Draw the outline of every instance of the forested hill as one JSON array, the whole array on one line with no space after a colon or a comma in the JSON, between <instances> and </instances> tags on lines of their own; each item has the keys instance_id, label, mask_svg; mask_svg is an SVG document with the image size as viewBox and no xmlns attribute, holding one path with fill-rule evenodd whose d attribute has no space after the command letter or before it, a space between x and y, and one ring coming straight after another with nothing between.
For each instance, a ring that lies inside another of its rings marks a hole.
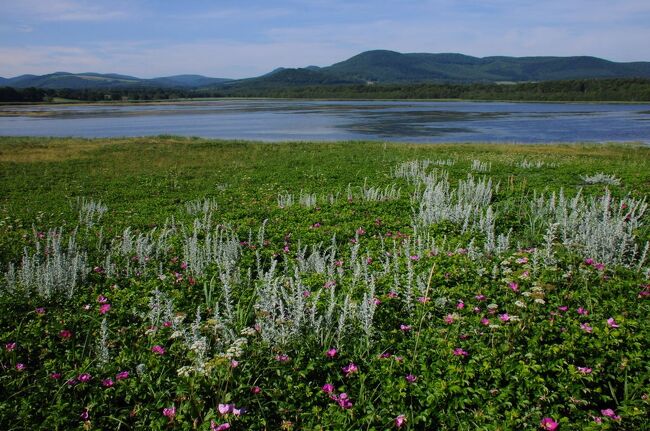
<instances>
[{"instance_id":1,"label":"forested hill","mask_svg":"<svg viewBox=\"0 0 650 431\"><path fill-rule=\"evenodd\" d=\"M36 102L61 100L98 101L125 101L234 97L308 98L321 99L455 99L478 100L545 101L611 101L650 102L650 79L634 78L636 79L602 79L549 81L533 83L503 84L486 84L482 83L464 84L350 84L325 82L315 85L224 87L198 90L181 89L134 88L105 90L101 89L72 90L68 89L16 89L8 87L0 87L0 102Z\"/></svg>"}]
</instances>

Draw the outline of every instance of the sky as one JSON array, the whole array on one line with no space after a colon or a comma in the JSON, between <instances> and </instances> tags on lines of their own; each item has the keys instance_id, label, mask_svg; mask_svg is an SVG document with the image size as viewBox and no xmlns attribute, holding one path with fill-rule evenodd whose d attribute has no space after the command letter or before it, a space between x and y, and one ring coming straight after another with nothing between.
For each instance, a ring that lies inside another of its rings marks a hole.
<instances>
[{"instance_id":1,"label":"sky","mask_svg":"<svg viewBox=\"0 0 650 431\"><path fill-rule=\"evenodd\" d=\"M401 0L238 0L0 0L0 77L11 77L27 73L44 74L56 71L118 73L147 78L189 73L224 78L240 78L258 76L279 67L326 66L370 49L386 49L402 52L456 52L480 57L497 55L518 56L550 55L555 56L590 55L617 61L650 61L650 0Z\"/></svg>"}]
</instances>

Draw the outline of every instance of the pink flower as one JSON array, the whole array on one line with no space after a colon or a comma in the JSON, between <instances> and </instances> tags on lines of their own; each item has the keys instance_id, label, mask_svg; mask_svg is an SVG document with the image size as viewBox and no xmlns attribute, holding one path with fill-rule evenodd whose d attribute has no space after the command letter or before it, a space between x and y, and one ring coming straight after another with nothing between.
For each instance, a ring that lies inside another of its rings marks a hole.
<instances>
[{"instance_id":1,"label":"pink flower","mask_svg":"<svg viewBox=\"0 0 650 431\"><path fill-rule=\"evenodd\" d=\"M230 367L234 369L235 368L239 365L239 361L235 360L231 360L230 363Z\"/></svg>"},{"instance_id":2,"label":"pink flower","mask_svg":"<svg viewBox=\"0 0 650 431\"><path fill-rule=\"evenodd\" d=\"M324 392L328 394L333 392L334 390L334 386L331 384L328 383L322 386L323 393Z\"/></svg>"},{"instance_id":3,"label":"pink flower","mask_svg":"<svg viewBox=\"0 0 650 431\"><path fill-rule=\"evenodd\" d=\"M417 377L416 376L412 374L409 374L405 376L405 380L409 383L414 383L417 379Z\"/></svg>"},{"instance_id":4,"label":"pink flower","mask_svg":"<svg viewBox=\"0 0 650 431\"><path fill-rule=\"evenodd\" d=\"M80 418L85 421L87 421L89 418L89 413L87 409L83 409L85 410L80 414Z\"/></svg>"},{"instance_id":5,"label":"pink flower","mask_svg":"<svg viewBox=\"0 0 650 431\"><path fill-rule=\"evenodd\" d=\"M594 264L594 259L590 258L588 258L584 260L585 265L590 266Z\"/></svg>"},{"instance_id":6,"label":"pink flower","mask_svg":"<svg viewBox=\"0 0 650 431\"><path fill-rule=\"evenodd\" d=\"M475 296L475 299L479 301L485 301L487 299L485 295L481 294Z\"/></svg>"},{"instance_id":7,"label":"pink flower","mask_svg":"<svg viewBox=\"0 0 650 431\"><path fill-rule=\"evenodd\" d=\"M283 363L288 362L290 359L288 355L284 354L280 354L275 357L276 361Z\"/></svg>"},{"instance_id":8,"label":"pink flower","mask_svg":"<svg viewBox=\"0 0 650 431\"><path fill-rule=\"evenodd\" d=\"M592 333L593 332L593 328L587 323L582 323L580 326L580 328L584 331L588 333Z\"/></svg>"},{"instance_id":9,"label":"pink flower","mask_svg":"<svg viewBox=\"0 0 650 431\"><path fill-rule=\"evenodd\" d=\"M465 305L463 301L461 300L457 303L456 308L459 309L464 309Z\"/></svg>"},{"instance_id":10,"label":"pink flower","mask_svg":"<svg viewBox=\"0 0 650 431\"><path fill-rule=\"evenodd\" d=\"M326 356L329 358L334 358L337 354L337 349L333 348L331 348L326 352Z\"/></svg>"},{"instance_id":11,"label":"pink flower","mask_svg":"<svg viewBox=\"0 0 650 431\"><path fill-rule=\"evenodd\" d=\"M380 360L381 359L386 359L391 357L392 356L391 353L387 352L384 352L379 355Z\"/></svg>"},{"instance_id":12,"label":"pink flower","mask_svg":"<svg viewBox=\"0 0 650 431\"><path fill-rule=\"evenodd\" d=\"M35 309L35 313L39 315L44 315L45 313L45 308L43 307L38 307Z\"/></svg>"},{"instance_id":13,"label":"pink flower","mask_svg":"<svg viewBox=\"0 0 650 431\"><path fill-rule=\"evenodd\" d=\"M342 368L343 372L345 373L346 377L358 371L358 368L356 364L352 363L351 363L346 366Z\"/></svg>"},{"instance_id":14,"label":"pink flower","mask_svg":"<svg viewBox=\"0 0 650 431\"><path fill-rule=\"evenodd\" d=\"M430 299L431 298L422 296L423 297L418 297L418 302L422 303L423 304L430 302Z\"/></svg>"},{"instance_id":15,"label":"pink flower","mask_svg":"<svg viewBox=\"0 0 650 431\"><path fill-rule=\"evenodd\" d=\"M164 408L162 413L163 413L164 416L170 419L173 419L176 413L176 409L175 406L171 406L173 407Z\"/></svg>"},{"instance_id":16,"label":"pink flower","mask_svg":"<svg viewBox=\"0 0 650 431\"><path fill-rule=\"evenodd\" d=\"M585 315L585 316L589 314L589 312L585 309L583 307L579 307L577 310L577 313L580 315Z\"/></svg>"},{"instance_id":17,"label":"pink flower","mask_svg":"<svg viewBox=\"0 0 650 431\"><path fill-rule=\"evenodd\" d=\"M338 397L334 397L340 407L344 409L348 409L352 407L353 405L351 401L346 393L341 393Z\"/></svg>"},{"instance_id":18,"label":"pink flower","mask_svg":"<svg viewBox=\"0 0 650 431\"><path fill-rule=\"evenodd\" d=\"M394 291L390 291L387 296L390 298L397 298L398 296L398 294Z\"/></svg>"},{"instance_id":19,"label":"pink flower","mask_svg":"<svg viewBox=\"0 0 650 431\"><path fill-rule=\"evenodd\" d=\"M415 261L419 261L420 259L421 258L417 255L411 255L410 258L410 260Z\"/></svg>"},{"instance_id":20,"label":"pink flower","mask_svg":"<svg viewBox=\"0 0 650 431\"><path fill-rule=\"evenodd\" d=\"M151 348L151 350L152 352L161 356L165 354L165 350L162 346L158 345L156 345Z\"/></svg>"},{"instance_id":21,"label":"pink flower","mask_svg":"<svg viewBox=\"0 0 650 431\"><path fill-rule=\"evenodd\" d=\"M405 424L407 420L405 415L401 414L395 418L395 425L397 428L401 428Z\"/></svg>"},{"instance_id":22,"label":"pink flower","mask_svg":"<svg viewBox=\"0 0 650 431\"><path fill-rule=\"evenodd\" d=\"M102 304L99 309L99 313L102 314L102 315L107 313L111 308L111 304L105 303L106 304Z\"/></svg>"},{"instance_id":23,"label":"pink flower","mask_svg":"<svg viewBox=\"0 0 650 431\"><path fill-rule=\"evenodd\" d=\"M515 292L518 292L519 290L518 284L514 282L510 282L508 285L509 288Z\"/></svg>"},{"instance_id":24,"label":"pink flower","mask_svg":"<svg viewBox=\"0 0 650 431\"><path fill-rule=\"evenodd\" d=\"M402 324L400 326L400 330L405 331L403 332L407 332L411 330L411 326L410 325L406 325Z\"/></svg>"},{"instance_id":25,"label":"pink flower","mask_svg":"<svg viewBox=\"0 0 650 431\"><path fill-rule=\"evenodd\" d=\"M616 319L609 317L611 318L607 319L607 325L611 328L619 328L619 326L615 320Z\"/></svg>"},{"instance_id":26,"label":"pink flower","mask_svg":"<svg viewBox=\"0 0 650 431\"><path fill-rule=\"evenodd\" d=\"M596 424L602 424L602 418L600 417L595 416L594 415L593 420Z\"/></svg>"},{"instance_id":27,"label":"pink flower","mask_svg":"<svg viewBox=\"0 0 650 431\"><path fill-rule=\"evenodd\" d=\"M453 351L453 355L455 356L459 356L466 357L469 355L467 351L466 351L461 348L455 348Z\"/></svg>"},{"instance_id":28,"label":"pink flower","mask_svg":"<svg viewBox=\"0 0 650 431\"><path fill-rule=\"evenodd\" d=\"M557 429L559 425L559 424L552 419L553 418L546 417L542 419L540 423L540 427L544 430L553 431Z\"/></svg>"},{"instance_id":29,"label":"pink flower","mask_svg":"<svg viewBox=\"0 0 650 431\"><path fill-rule=\"evenodd\" d=\"M102 381L102 385L105 387L109 388L113 386L114 384L113 380L111 378L107 378L103 380Z\"/></svg>"},{"instance_id":30,"label":"pink flower","mask_svg":"<svg viewBox=\"0 0 650 431\"><path fill-rule=\"evenodd\" d=\"M501 321L503 322L507 322L512 318L506 313L502 314L501 314L498 316Z\"/></svg>"},{"instance_id":31,"label":"pink flower","mask_svg":"<svg viewBox=\"0 0 650 431\"><path fill-rule=\"evenodd\" d=\"M613 420L620 420L620 416L616 415L615 411L612 409L608 409L610 408L601 410L601 414L604 416L609 418Z\"/></svg>"},{"instance_id":32,"label":"pink flower","mask_svg":"<svg viewBox=\"0 0 650 431\"><path fill-rule=\"evenodd\" d=\"M332 287L336 286L336 282L332 280L328 280L330 281L325 282L323 286L326 289L328 289Z\"/></svg>"},{"instance_id":33,"label":"pink flower","mask_svg":"<svg viewBox=\"0 0 650 431\"><path fill-rule=\"evenodd\" d=\"M488 319L484 317L483 317L480 322L482 325L487 326L491 323L490 322L489 319Z\"/></svg>"},{"instance_id":34,"label":"pink flower","mask_svg":"<svg viewBox=\"0 0 650 431\"><path fill-rule=\"evenodd\" d=\"M13 351L16 347L17 344L14 342L9 342L5 344L5 349L9 352Z\"/></svg>"},{"instance_id":35,"label":"pink flower","mask_svg":"<svg viewBox=\"0 0 650 431\"><path fill-rule=\"evenodd\" d=\"M252 394L258 395L257 394L261 393L261 388L258 386L253 386L250 390Z\"/></svg>"},{"instance_id":36,"label":"pink flower","mask_svg":"<svg viewBox=\"0 0 650 431\"><path fill-rule=\"evenodd\" d=\"M559 311L566 312L568 310L568 306L559 306L558 309Z\"/></svg>"},{"instance_id":37,"label":"pink flower","mask_svg":"<svg viewBox=\"0 0 650 431\"><path fill-rule=\"evenodd\" d=\"M166 321L164 322L163 323L163 327L167 328L172 326L172 322L170 321Z\"/></svg>"},{"instance_id":38,"label":"pink flower","mask_svg":"<svg viewBox=\"0 0 650 431\"><path fill-rule=\"evenodd\" d=\"M588 374L592 373L592 368L586 367L577 367L578 372L579 372L582 374Z\"/></svg>"},{"instance_id":39,"label":"pink flower","mask_svg":"<svg viewBox=\"0 0 650 431\"><path fill-rule=\"evenodd\" d=\"M218 410L221 415L225 415L233 412L234 406L233 404L218 404Z\"/></svg>"},{"instance_id":40,"label":"pink flower","mask_svg":"<svg viewBox=\"0 0 650 431\"><path fill-rule=\"evenodd\" d=\"M15 367L17 371L24 371L26 368L25 364L21 363L17 363Z\"/></svg>"},{"instance_id":41,"label":"pink flower","mask_svg":"<svg viewBox=\"0 0 650 431\"><path fill-rule=\"evenodd\" d=\"M103 295L99 295L97 298L97 302L101 304L107 303L108 301L108 299Z\"/></svg>"},{"instance_id":42,"label":"pink flower","mask_svg":"<svg viewBox=\"0 0 650 431\"><path fill-rule=\"evenodd\" d=\"M57 380L61 378L61 373L56 372L52 372L50 375L50 378L54 380Z\"/></svg>"},{"instance_id":43,"label":"pink flower","mask_svg":"<svg viewBox=\"0 0 650 431\"><path fill-rule=\"evenodd\" d=\"M90 381L92 378L92 376L88 373L81 373L77 378L78 381L82 383L86 383Z\"/></svg>"},{"instance_id":44,"label":"pink flower","mask_svg":"<svg viewBox=\"0 0 650 431\"><path fill-rule=\"evenodd\" d=\"M452 314L447 314L443 319L444 323L449 325L454 323L455 320L455 316Z\"/></svg>"},{"instance_id":45,"label":"pink flower","mask_svg":"<svg viewBox=\"0 0 650 431\"><path fill-rule=\"evenodd\" d=\"M64 339L68 339L72 337L72 333L70 330L64 329L59 332L59 336Z\"/></svg>"},{"instance_id":46,"label":"pink flower","mask_svg":"<svg viewBox=\"0 0 650 431\"><path fill-rule=\"evenodd\" d=\"M129 372L127 371L122 371L116 374L116 380L120 380L127 379L129 376Z\"/></svg>"},{"instance_id":47,"label":"pink flower","mask_svg":"<svg viewBox=\"0 0 650 431\"><path fill-rule=\"evenodd\" d=\"M520 264L524 264L528 262L528 258L524 257L518 259L517 258L516 263Z\"/></svg>"},{"instance_id":48,"label":"pink flower","mask_svg":"<svg viewBox=\"0 0 650 431\"><path fill-rule=\"evenodd\" d=\"M605 265L602 263L596 263L594 266L597 270L601 271L605 269Z\"/></svg>"},{"instance_id":49,"label":"pink flower","mask_svg":"<svg viewBox=\"0 0 650 431\"><path fill-rule=\"evenodd\" d=\"M219 424L219 425L213 421L211 420L210 426L210 430L213 431L224 431L230 428L230 424L226 422L227 423Z\"/></svg>"},{"instance_id":50,"label":"pink flower","mask_svg":"<svg viewBox=\"0 0 650 431\"><path fill-rule=\"evenodd\" d=\"M374 299L373 297L373 303L376 307L377 306L381 304L381 300L375 297Z\"/></svg>"}]
</instances>

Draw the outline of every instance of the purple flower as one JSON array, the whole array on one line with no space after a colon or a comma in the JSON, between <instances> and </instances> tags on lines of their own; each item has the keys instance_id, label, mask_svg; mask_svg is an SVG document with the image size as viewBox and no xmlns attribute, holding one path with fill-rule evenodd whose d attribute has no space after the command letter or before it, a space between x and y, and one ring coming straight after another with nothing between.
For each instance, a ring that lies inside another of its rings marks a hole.
<instances>
[{"instance_id":1,"label":"purple flower","mask_svg":"<svg viewBox=\"0 0 650 431\"><path fill-rule=\"evenodd\" d=\"M116 380L120 380L127 379L129 376L129 372L127 371L122 371L116 374Z\"/></svg>"},{"instance_id":2,"label":"purple flower","mask_svg":"<svg viewBox=\"0 0 650 431\"><path fill-rule=\"evenodd\" d=\"M107 378L103 380L102 381L102 385L105 387L109 388L115 385L112 379L111 378Z\"/></svg>"},{"instance_id":3,"label":"purple flower","mask_svg":"<svg viewBox=\"0 0 650 431\"><path fill-rule=\"evenodd\" d=\"M5 349L9 352L13 351L16 347L16 342L9 342L5 344Z\"/></svg>"},{"instance_id":4,"label":"purple flower","mask_svg":"<svg viewBox=\"0 0 650 431\"><path fill-rule=\"evenodd\" d=\"M77 378L78 381L82 383L86 383L90 381L92 378L92 376L88 373L81 373Z\"/></svg>"},{"instance_id":5,"label":"purple flower","mask_svg":"<svg viewBox=\"0 0 650 431\"><path fill-rule=\"evenodd\" d=\"M329 358L334 358L337 354L337 349L333 348L331 348L326 352L326 356Z\"/></svg>"},{"instance_id":6,"label":"purple flower","mask_svg":"<svg viewBox=\"0 0 650 431\"><path fill-rule=\"evenodd\" d=\"M417 377L416 376L412 374L409 374L405 376L405 380L409 383L414 383L417 379Z\"/></svg>"},{"instance_id":7,"label":"purple flower","mask_svg":"<svg viewBox=\"0 0 650 431\"><path fill-rule=\"evenodd\" d=\"M332 384L328 383L322 386L323 393L324 392L328 394L332 393L334 391L334 387Z\"/></svg>"},{"instance_id":8,"label":"purple flower","mask_svg":"<svg viewBox=\"0 0 650 431\"><path fill-rule=\"evenodd\" d=\"M501 321L503 322L507 322L511 319L507 312L503 314L501 314L498 316Z\"/></svg>"},{"instance_id":9,"label":"purple flower","mask_svg":"<svg viewBox=\"0 0 650 431\"><path fill-rule=\"evenodd\" d=\"M45 313L45 308L43 307L38 307L35 309L35 313L39 315L44 315Z\"/></svg>"},{"instance_id":10,"label":"purple flower","mask_svg":"<svg viewBox=\"0 0 650 431\"><path fill-rule=\"evenodd\" d=\"M405 415L401 414L395 418L395 425L398 429L405 425L405 424L407 420Z\"/></svg>"},{"instance_id":11,"label":"purple flower","mask_svg":"<svg viewBox=\"0 0 650 431\"><path fill-rule=\"evenodd\" d=\"M345 373L346 377L353 373L357 372L358 370L357 364L351 363L346 366L342 368L343 372Z\"/></svg>"},{"instance_id":12,"label":"purple flower","mask_svg":"<svg viewBox=\"0 0 650 431\"><path fill-rule=\"evenodd\" d=\"M162 414L166 417L170 419L170 420L174 418L176 413L176 409L175 406L171 406L173 407L164 408Z\"/></svg>"},{"instance_id":13,"label":"purple flower","mask_svg":"<svg viewBox=\"0 0 650 431\"><path fill-rule=\"evenodd\" d=\"M108 301L108 299L103 295L99 295L97 298L97 302L101 304L107 303Z\"/></svg>"},{"instance_id":14,"label":"purple flower","mask_svg":"<svg viewBox=\"0 0 650 431\"><path fill-rule=\"evenodd\" d=\"M619 324L614 320L616 319L609 317L611 318L607 319L607 325L611 328L619 328Z\"/></svg>"},{"instance_id":15,"label":"purple flower","mask_svg":"<svg viewBox=\"0 0 650 431\"><path fill-rule=\"evenodd\" d=\"M546 417L542 419L540 423L540 427L544 430L553 431L557 429L559 425L559 424L552 419L553 418Z\"/></svg>"},{"instance_id":16,"label":"purple flower","mask_svg":"<svg viewBox=\"0 0 650 431\"><path fill-rule=\"evenodd\" d=\"M26 368L25 364L21 363L17 363L15 367L17 371L24 371Z\"/></svg>"},{"instance_id":17,"label":"purple flower","mask_svg":"<svg viewBox=\"0 0 650 431\"><path fill-rule=\"evenodd\" d=\"M165 350L162 346L158 345L156 345L151 348L151 350L152 352L161 356L165 354Z\"/></svg>"},{"instance_id":18,"label":"purple flower","mask_svg":"<svg viewBox=\"0 0 650 431\"><path fill-rule=\"evenodd\" d=\"M82 413L81 412L80 417L83 421L87 421L89 418L89 413L87 409L84 409Z\"/></svg>"}]
</instances>

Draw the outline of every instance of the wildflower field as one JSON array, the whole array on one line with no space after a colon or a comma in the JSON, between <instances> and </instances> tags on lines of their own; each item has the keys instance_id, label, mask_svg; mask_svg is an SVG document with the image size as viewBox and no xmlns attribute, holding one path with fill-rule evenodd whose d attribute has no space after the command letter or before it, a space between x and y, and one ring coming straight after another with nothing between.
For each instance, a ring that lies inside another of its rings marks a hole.
<instances>
[{"instance_id":1,"label":"wildflower field","mask_svg":"<svg viewBox=\"0 0 650 431\"><path fill-rule=\"evenodd\" d=\"M650 148L632 145L419 145L353 142L267 144L166 137L105 140L0 138L0 429L304 430L650 430L650 262L647 196L650 189Z\"/></svg>"}]
</instances>

